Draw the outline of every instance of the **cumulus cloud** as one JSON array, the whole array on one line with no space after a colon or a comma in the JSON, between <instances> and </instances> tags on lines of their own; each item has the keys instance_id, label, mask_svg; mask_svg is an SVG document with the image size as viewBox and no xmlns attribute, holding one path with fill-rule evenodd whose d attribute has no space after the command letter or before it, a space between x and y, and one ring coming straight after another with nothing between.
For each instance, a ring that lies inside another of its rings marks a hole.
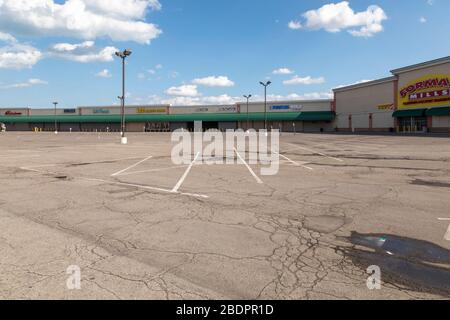
<instances>
[{"instance_id":1,"label":"cumulus cloud","mask_svg":"<svg viewBox=\"0 0 450 320\"><path fill-rule=\"evenodd\" d=\"M97 77L106 78L111 78L112 76L112 75L108 69L105 69L101 71L96 74Z\"/></svg>"},{"instance_id":2,"label":"cumulus cloud","mask_svg":"<svg viewBox=\"0 0 450 320\"><path fill-rule=\"evenodd\" d=\"M289 80L283 81L283 84L288 85L306 85L321 84L325 82L325 78L324 77L314 78L310 76L304 77L294 76L293 78Z\"/></svg>"},{"instance_id":3,"label":"cumulus cloud","mask_svg":"<svg viewBox=\"0 0 450 320\"><path fill-rule=\"evenodd\" d=\"M271 73L278 75L289 75L293 73L293 71L288 68L280 68L275 70Z\"/></svg>"},{"instance_id":4,"label":"cumulus cloud","mask_svg":"<svg viewBox=\"0 0 450 320\"><path fill-rule=\"evenodd\" d=\"M198 78L193 80L192 83L208 87L231 87L235 85L236 84L225 76L217 76L219 77L214 76L210 76L208 77L202 78Z\"/></svg>"},{"instance_id":5,"label":"cumulus cloud","mask_svg":"<svg viewBox=\"0 0 450 320\"><path fill-rule=\"evenodd\" d=\"M7 33L0 32L0 41L5 42L7 42L12 43L17 42L16 38L11 35Z\"/></svg>"},{"instance_id":6,"label":"cumulus cloud","mask_svg":"<svg viewBox=\"0 0 450 320\"><path fill-rule=\"evenodd\" d=\"M168 104L178 106L207 105L229 105L244 102L242 97L237 97L226 94L214 96L199 96L193 97L185 96L181 96L165 98L154 94L147 99L138 99L140 102L145 101L150 104ZM269 94L267 97L269 101L281 101L304 100L333 99L333 92L312 92L303 94L292 93L287 95L281 95ZM251 98L253 102L263 102L265 96L255 95Z\"/></svg>"},{"instance_id":7,"label":"cumulus cloud","mask_svg":"<svg viewBox=\"0 0 450 320\"><path fill-rule=\"evenodd\" d=\"M87 8L97 13L110 15L116 17L125 17L137 19L141 19L145 18L146 13L149 7L153 10L161 10L162 6L158 0L122 0L118 1L104 0L83 0Z\"/></svg>"},{"instance_id":8,"label":"cumulus cloud","mask_svg":"<svg viewBox=\"0 0 450 320\"><path fill-rule=\"evenodd\" d=\"M88 41L78 44L61 43L53 46L53 51L49 53L49 55L60 58L64 59L83 63L98 62L109 62L114 60L114 55L119 49L110 46L100 49L96 49L94 41Z\"/></svg>"},{"instance_id":9,"label":"cumulus cloud","mask_svg":"<svg viewBox=\"0 0 450 320\"><path fill-rule=\"evenodd\" d=\"M348 30L348 32L354 36L361 37L370 37L383 30L382 22L387 19L387 15L381 7L374 5L368 7L366 11L356 12L351 8L348 1L341 1L343 2L327 4L316 10L311 10L304 13L302 17L306 20L303 24L304 28L314 30L323 29L332 33L340 32L342 30ZM297 30L302 27L301 22L294 22L290 27L298 26Z\"/></svg>"},{"instance_id":10,"label":"cumulus cloud","mask_svg":"<svg viewBox=\"0 0 450 320\"><path fill-rule=\"evenodd\" d=\"M95 42L91 41L86 41L84 42L79 44L59 43L54 45L53 48L56 51L64 52L69 51L73 51L77 49L84 48L90 48L94 46L95 44Z\"/></svg>"},{"instance_id":11,"label":"cumulus cloud","mask_svg":"<svg viewBox=\"0 0 450 320\"><path fill-rule=\"evenodd\" d=\"M288 25L289 28L293 30L297 30L302 28L302 24L298 21L290 21Z\"/></svg>"},{"instance_id":12,"label":"cumulus cloud","mask_svg":"<svg viewBox=\"0 0 450 320\"><path fill-rule=\"evenodd\" d=\"M0 32L0 42L5 42L6 46L0 47L0 69L19 69L30 68L35 65L38 61L42 59L42 53L37 49L29 45L20 43L10 34Z\"/></svg>"},{"instance_id":13,"label":"cumulus cloud","mask_svg":"<svg viewBox=\"0 0 450 320\"><path fill-rule=\"evenodd\" d=\"M99 0L67 0L61 4L57 3L53 0L0 0L0 29L5 31L16 32L27 35L65 36L91 40L101 37L107 37L115 41L132 41L144 44L148 44L163 32L154 24L143 21L148 9L160 10L161 6L157 0L123 0L119 1Z\"/></svg>"},{"instance_id":14,"label":"cumulus cloud","mask_svg":"<svg viewBox=\"0 0 450 320\"><path fill-rule=\"evenodd\" d=\"M166 94L171 95L169 96L189 97L196 97L200 96L200 95L197 89L197 85L181 85L183 86L176 87L172 87L166 90Z\"/></svg>"},{"instance_id":15,"label":"cumulus cloud","mask_svg":"<svg viewBox=\"0 0 450 320\"><path fill-rule=\"evenodd\" d=\"M14 84L1 86L2 89L19 88L25 88L38 85L47 85L48 83L49 82L40 79L32 78L24 82L16 83Z\"/></svg>"},{"instance_id":16,"label":"cumulus cloud","mask_svg":"<svg viewBox=\"0 0 450 320\"><path fill-rule=\"evenodd\" d=\"M222 105L233 104L238 102L243 99L239 97L233 97L227 94L212 96L198 96L194 97L190 96L181 96L175 97L165 98L155 95L149 97L148 104L168 104L178 106L206 105Z\"/></svg>"}]
</instances>

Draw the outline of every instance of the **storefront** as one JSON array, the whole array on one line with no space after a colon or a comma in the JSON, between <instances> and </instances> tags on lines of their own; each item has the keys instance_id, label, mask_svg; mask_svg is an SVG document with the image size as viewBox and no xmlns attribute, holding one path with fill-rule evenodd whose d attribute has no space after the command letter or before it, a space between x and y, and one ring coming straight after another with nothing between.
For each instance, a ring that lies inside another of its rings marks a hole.
<instances>
[{"instance_id":1,"label":"storefront","mask_svg":"<svg viewBox=\"0 0 450 320\"><path fill-rule=\"evenodd\" d=\"M450 59L441 59L422 64L408 67L392 71L398 78L398 82L397 111L394 113L399 131L403 131L416 132L450 132Z\"/></svg>"},{"instance_id":2,"label":"storefront","mask_svg":"<svg viewBox=\"0 0 450 320\"><path fill-rule=\"evenodd\" d=\"M363 132L394 131L405 133L446 132L450 132L450 56L439 59L409 66L391 71L393 76L373 81L369 81L335 89L334 94L334 102L337 116L334 124L337 131Z\"/></svg>"}]
</instances>

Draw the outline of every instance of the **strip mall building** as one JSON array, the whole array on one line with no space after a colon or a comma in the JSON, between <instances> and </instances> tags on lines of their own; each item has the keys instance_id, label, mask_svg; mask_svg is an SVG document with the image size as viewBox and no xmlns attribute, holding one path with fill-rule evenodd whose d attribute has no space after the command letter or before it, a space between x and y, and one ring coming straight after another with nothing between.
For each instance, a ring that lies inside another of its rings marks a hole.
<instances>
[{"instance_id":1,"label":"strip mall building","mask_svg":"<svg viewBox=\"0 0 450 320\"><path fill-rule=\"evenodd\" d=\"M284 101L268 102L266 113L262 102L250 103L248 107L246 103L239 103L232 105L210 106L177 106L163 105L141 106L126 106L127 131L136 132L172 131L179 128L193 129L195 121L202 121L204 129L245 129L250 128L263 129L266 118L270 127L288 132L450 132L450 57L444 58L393 70L390 77L335 89L333 100ZM56 122L58 131L120 131L120 108L116 106L97 106L60 109L50 109L8 108L0 109L0 122L5 123L8 131L28 131L33 130L54 131Z\"/></svg>"},{"instance_id":2,"label":"strip mall building","mask_svg":"<svg viewBox=\"0 0 450 320\"><path fill-rule=\"evenodd\" d=\"M423 132L450 132L450 57L444 58L397 69L391 71L392 76L377 80L340 88L334 90L334 111L336 111L335 127L339 131L350 131L361 132L376 131Z\"/></svg>"}]
</instances>

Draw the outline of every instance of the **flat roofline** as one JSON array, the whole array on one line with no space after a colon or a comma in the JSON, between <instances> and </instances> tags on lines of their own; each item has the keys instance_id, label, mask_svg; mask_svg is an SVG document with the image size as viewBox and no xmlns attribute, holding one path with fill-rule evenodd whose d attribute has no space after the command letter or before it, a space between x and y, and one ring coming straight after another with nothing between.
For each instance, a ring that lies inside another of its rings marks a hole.
<instances>
[{"instance_id":1,"label":"flat roofline","mask_svg":"<svg viewBox=\"0 0 450 320\"><path fill-rule=\"evenodd\" d=\"M396 75L407 72L432 66L437 65L443 64L449 62L450 62L450 56L446 56L448 57L445 57L429 61L416 64L396 69L392 70L391 71L392 74Z\"/></svg>"},{"instance_id":2,"label":"flat roofline","mask_svg":"<svg viewBox=\"0 0 450 320\"><path fill-rule=\"evenodd\" d=\"M165 107L169 107L171 106L167 104L153 105L137 105L127 104L126 103L125 108L140 108L144 107L149 108ZM78 108L87 109L106 108L119 108L122 106L120 105L100 105L98 106L79 106L74 108Z\"/></svg>"},{"instance_id":3,"label":"flat roofline","mask_svg":"<svg viewBox=\"0 0 450 320\"><path fill-rule=\"evenodd\" d=\"M397 78L394 76L389 76L391 77L387 77L375 80L369 81L364 82L346 86L333 89L333 92L340 92L355 89L370 86L385 83L394 81Z\"/></svg>"},{"instance_id":4,"label":"flat roofline","mask_svg":"<svg viewBox=\"0 0 450 320\"><path fill-rule=\"evenodd\" d=\"M307 100L289 100L271 101L267 101L267 104L284 104L303 103L317 103L330 102L330 103L334 100L332 99L316 99L312 100L311 99ZM264 101L250 101L249 104L250 105L260 104L264 104ZM243 101L236 103L242 105L246 105L247 102L246 101Z\"/></svg>"}]
</instances>

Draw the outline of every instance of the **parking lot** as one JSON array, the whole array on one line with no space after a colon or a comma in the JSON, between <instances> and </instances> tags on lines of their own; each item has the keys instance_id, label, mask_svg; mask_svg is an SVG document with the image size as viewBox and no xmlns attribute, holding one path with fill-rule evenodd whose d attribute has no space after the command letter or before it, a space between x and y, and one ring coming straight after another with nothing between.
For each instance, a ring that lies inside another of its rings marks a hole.
<instances>
[{"instance_id":1,"label":"parking lot","mask_svg":"<svg viewBox=\"0 0 450 320\"><path fill-rule=\"evenodd\" d=\"M441 137L287 134L281 136L279 174L265 177L259 174L260 165L208 165L194 162L190 165L174 165L171 158L170 134L129 134L129 145L121 146L119 134L73 133L8 133L0 133L0 298L8 299L286 299L441 299L450 297L450 138ZM66 284L68 266L79 266L81 270L81 289L69 290ZM378 266L381 271L382 289L368 290L368 266Z\"/></svg>"}]
</instances>

